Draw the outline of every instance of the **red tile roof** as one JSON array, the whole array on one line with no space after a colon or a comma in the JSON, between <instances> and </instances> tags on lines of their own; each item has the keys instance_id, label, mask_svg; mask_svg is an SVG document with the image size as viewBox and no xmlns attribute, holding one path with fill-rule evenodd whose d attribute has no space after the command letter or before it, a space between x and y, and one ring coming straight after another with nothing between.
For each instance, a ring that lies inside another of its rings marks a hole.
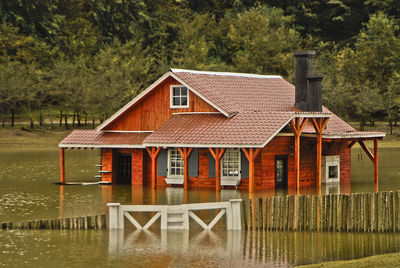
<instances>
[{"instance_id":1,"label":"red tile roof","mask_svg":"<svg viewBox=\"0 0 400 268\"><path fill-rule=\"evenodd\" d=\"M194 89L206 98L211 100L217 105L229 114L236 112L257 110L266 111L295 111L294 103L295 95L295 87L279 76L264 76L232 74L228 74L218 75L218 73L212 74L197 72L178 71L172 70L173 74L178 78L184 81L189 87Z\"/></svg>"},{"instance_id":2,"label":"red tile roof","mask_svg":"<svg viewBox=\"0 0 400 268\"><path fill-rule=\"evenodd\" d=\"M295 98L295 87L280 76L272 76L248 74L208 72L173 69L166 74L105 122L97 129L102 129L131 107L167 77L172 76L190 89L222 113L218 115L175 115L152 134L112 133L100 134L101 132L71 134L61 143L75 142L95 144L140 144L143 139L143 144L169 144L228 145L263 145L285 127L284 133L288 131L287 123L299 110L294 106ZM340 136L344 137L373 136L382 137L385 133L377 132L359 132L333 113L323 134L327 136ZM316 133L311 123L304 128L304 133ZM331 113L327 108L323 107L323 113Z\"/></svg>"},{"instance_id":3,"label":"red tile roof","mask_svg":"<svg viewBox=\"0 0 400 268\"><path fill-rule=\"evenodd\" d=\"M231 118L227 118L223 115L213 114L184 114L174 115L156 131L144 139L143 143L148 146L157 144L161 145L170 145L177 144L181 145L188 144L195 144L200 146L223 145L256 145L259 147L275 135L281 128L287 124L294 114L293 112L241 112Z\"/></svg>"},{"instance_id":4,"label":"red tile roof","mask_svg":"<svg viewBox=\"0 0 400 268\"><path fill-rule=\"evenodd\" d=\"M143 140L151 133L147 132L101 132L94 130L73 130L69 135L60 142L59 146L62 147L120 147L143 147L142 144Z\"/></svg>"}]
</instances>

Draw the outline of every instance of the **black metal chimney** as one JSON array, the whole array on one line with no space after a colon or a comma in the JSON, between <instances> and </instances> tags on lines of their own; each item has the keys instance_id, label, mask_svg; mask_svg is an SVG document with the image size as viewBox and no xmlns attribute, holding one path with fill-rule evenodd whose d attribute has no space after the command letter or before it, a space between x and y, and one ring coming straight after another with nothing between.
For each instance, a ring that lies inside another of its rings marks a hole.
<instances>
[{"instance_id":1,"label":"black metal chimney","mask_svg":"<svg viewBox=\"0 0 400 268\"><path fill-rule=\"evenodd\" d=\"M307 76L313 74L314 63L315 51L302 51L298 52L294 52L294 56L296 61L295 68L295 106L303 111L307 111L307 101L308 87Z\"/></svg>"},{"instance_id":2,"label":"black metal chimney","mask_svg":"<svg viewBox=\"0 0 400 268\"><path fill-rule=\"evenodd\" d=\"M305 111L309 111L322 112L322 89L321 82L323 78L323 75L311 75L307 76L308 83L307 102L307 107Z\"/></svg>"}]
</instances>

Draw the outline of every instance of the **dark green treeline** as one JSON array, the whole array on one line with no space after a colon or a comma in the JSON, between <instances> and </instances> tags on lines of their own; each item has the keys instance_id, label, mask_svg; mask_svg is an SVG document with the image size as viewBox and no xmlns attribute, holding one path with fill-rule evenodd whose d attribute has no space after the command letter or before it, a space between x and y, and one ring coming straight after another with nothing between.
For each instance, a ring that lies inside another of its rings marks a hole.
<instances>
[{"instance_id":1,"label":"dark green treeline","mask_svg":"<svg viewBox=\"0 0 400 268\"><path fill-rule=\"evenodd\" d=\"M244 72L264 74L278 74L293 82L294 63L292 53L296 50L317 50L316 70L326 76L323 82L324 103L328 108L347 119L358 120L362 125L377 120L386 120L390 126L398 122L399 114L400 84L400 42L399 31L400 3L395 0L324 0L320 1L280 0L257 1L249 0L76 0L5 0L0 2L0 119L3 125L14 124L15 118L31 121L31 125L42 124L45 120L55 125L73 121L77 126L91 124L105 119L172 67L205 70Z\"/></svg>"}]
</instances>

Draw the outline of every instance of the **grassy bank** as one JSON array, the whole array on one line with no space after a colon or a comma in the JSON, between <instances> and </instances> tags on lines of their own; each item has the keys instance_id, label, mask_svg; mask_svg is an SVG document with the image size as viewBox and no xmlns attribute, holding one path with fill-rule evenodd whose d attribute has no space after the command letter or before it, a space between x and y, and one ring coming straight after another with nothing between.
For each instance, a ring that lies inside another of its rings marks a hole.
<instances>
[{"instance_id":1,"label":"grassy bank","mask_svg":"<svg viewBox=\"0 0 400 268\"><path fill-rule=\"evenodd\" d=\"M17 128L0 128L0 149L3 148L53 148L51 147L57 148L59 142L72 131L70 130L49 130L41 128L28 129L19 127Z\"/></svg>"},{"instance_id":2,"label":"grassy bank","mask_svg":"<svg viewBox=\"0 0 400 268\"><path fill-rule=\"evenodd\" d=\"M310 268L315 268L319 267L330 268L344 268L342 267L350 268L354 267L355 268L361 267L365 268L374 267L385 267L389 268L394 267L400 267L400 253L395 253L389 254L378 255L360 259L344 261L338 261L328 262L317 264L302 266L297 267Z\"/></svg>"}]
</instances>

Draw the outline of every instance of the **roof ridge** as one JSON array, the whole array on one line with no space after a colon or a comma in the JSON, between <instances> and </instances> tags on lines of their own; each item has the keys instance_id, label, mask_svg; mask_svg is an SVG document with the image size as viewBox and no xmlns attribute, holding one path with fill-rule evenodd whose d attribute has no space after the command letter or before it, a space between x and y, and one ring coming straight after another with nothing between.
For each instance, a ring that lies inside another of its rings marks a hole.
<instances>
[{"instance_id":1,"label":"roof ridge","mask_svg":"<svg viewBox=\"0 0 400 268\"><path fill-rule=\"evenodd\" d=\"M265 79L282 78L281 76L277 75L264 75L247 73L227 72L223 72L205 71L191 70L185 69L181 69L171 68L170 71L174 73L184 72L187 73L198 74L209 75L228 76L244 77L251 78L261 78Z\"/></svg>"}]
</instances>

